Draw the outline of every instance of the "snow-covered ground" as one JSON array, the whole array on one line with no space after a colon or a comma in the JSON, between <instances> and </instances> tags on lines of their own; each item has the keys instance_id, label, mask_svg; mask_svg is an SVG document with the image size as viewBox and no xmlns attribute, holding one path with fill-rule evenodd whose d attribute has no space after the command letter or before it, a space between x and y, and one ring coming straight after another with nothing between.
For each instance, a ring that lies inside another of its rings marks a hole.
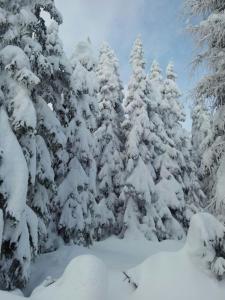
<instances>
[{"instance_id":1,"label":"snow-covered ground","mask_svg":"<svg viewBox=\"0 0 225 300\"><path fill-rule=\"evenodd\" d=\"M25 291L24 291L26 295L30 295L33 289L40 284L49 276L55 279L60 277L71 260L76 257L82 255L93 255L100 259L106 266L109 278L109 283L113 285L115 280L122 283L126 286L123 282L124 276L122 272L132 268L141 263L150 256L161 251L175 251L181 248L183 243L175 241L165 241L160 243L148 242L147 240L138 238L134 239L129 238L125 240L121 240L115 237L113 237L102 242L96 243L90 249L76 246L63 246L58 251L40 256L32 267L31 272L31 279ZM108 286L113 290L116 286Z\"/></svg>"},{"instance_id":2,"label":"snow-covered ground","mask_svg":"<svg viewBox=\"0 0 225 300\"><path fill-rule=\"evenodd\" d=\"M58 251L40 256L32 267L31 274L31 279L24 293L30 300L116 300L181 300L216 300L225 299L225 280L218 281L212 271L206 267L209 261L215 262L217 257L211 246L212 242L224 234L224 227L214 222L211 216L205 214L204 218L194 218L186 242L166 241L160 243L147 241L137 236L120 240L114 237L102 242L97 243L89 249L76 246L62 246ZM0 292L0 299L9 300L21 300L25 298L17 291L13 293ZM210 231L207 231L205 225L211 222Z\"/></svg>"}]
</instances>

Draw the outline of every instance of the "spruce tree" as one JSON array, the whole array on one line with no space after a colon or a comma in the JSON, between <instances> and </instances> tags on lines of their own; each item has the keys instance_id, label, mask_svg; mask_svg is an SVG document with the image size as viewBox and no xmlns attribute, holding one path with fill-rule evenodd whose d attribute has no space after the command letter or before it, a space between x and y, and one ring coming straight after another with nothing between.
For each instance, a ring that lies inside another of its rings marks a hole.
<instances>
[{"instance_id":1,"label":"spruce tree","mask_svg":"<svg viewBox=\"0 0 225 300\"><path fill-rule=\"evenodd\" d=\"M41 1L37 1L31 7L35 17L35 22L27 30L27 35L23 37L24 46L24 50L29 58L32 70L38 77L40 81L38 85L32 90L32 99L35 107L37 119L36 134L36 156L37 170L35 182L30 185L28 191L29 204L35 211L38 217L39 223L39 243L40 251L45 251L56 248L55 241L52 237L57 233L56 222L58 211L55 204L55 200L57 193L57 187L61 182L67 171L67 166L69 157L66 150L67 144L67 139L62 127L68 126L68 116L73 113L72 109L68 113L69 105L67 105L70 95L70 69L69 64L65 57L61 43L58 37L58 24L62 22L61 17L54 6L54 2L50 0L46 7ZM48 29L41 14L42 9L47 10L54 21ZM44 202L40 196L43 195Z\"/></svg>"},{"instance_id":2,"label":"spruce tree","mask_svg":"<svg viewBox=\"0 0 225 300\"><path fill-rule=\"evenodd\" d=\"M70 85L71 91L68 106L68 110L74 112L65 130L67 139L67 149L69 157L69 161L66 176L59 186L56 202L59 206L58 225L58 229L65 242L72 241L77 244L88 245L91 243L99 216L97 212L95 199L96 195L96 164L95 160L96 144L93 135L97 125L98 112L97 99L97 90L98 86L96 80L95 67L96 63L92 52L90 42L81 42L77 45L74 53L71 59L72 70L70 78Z\"/></svg>"},{"instance_id":3,"label":"spruce tree","mask_svg":"<svg viewBox=\"0 0 225 300\"><path fill-rule=\"evenodd\" d=\"M82 94L83 101L81 101L82 109L83 116L86 122L86 126L92 134L97 129L97 125L99 112L97 96L98 90L98 83L96 71L97 65L97 59L94 53L90 39L89 38L85 41L82 41L77 44L74 52L71 58L71 63L74 71L73 74L73 79L77 89L78 94Z\"/></svg>"},{"instance_id":4,"label":"spruce tree","mask_svg":"<svg viewBox=\"0 0 225 300\"><path fill-rule=\"evenodd\" d=\"M203 64L208 65L208 74L201 79L195 90L196 101L201 101L206 103L210 103L213 112L212 131L209 136L206 143L206 147L201 164L201 175L204 180L204 190L210 202L208 209L217 216L220 215L224 218L225 207L224 194L224 184L225 174L224 170L225 160L225 132L224 127L225 109L224 90L225 92L224 75L225 77L224 68L224 9L225 11L224 1L215 1L211 0L207 1L186 0L186 6L191 16L201 21L190 29L194 36L196 43L199 48L199 53L194 62L196 66Z\"/></svg>"},{"instance_id":5,"label":"spruce tree","mask_svg":"<svg viewBox=\"0 0 225 300\"><path fill-rule=\"evenodd\" d=\"M0 142L1 151L0 178L0 200L2 233L0 266L1 270L0 283L2 289L11 289L16 287L23 287L26 283L29 277L29 267L32 257L36 255L38 250L37 227L37 219L34 213L27 205L27 200L28 182L34 182L36 173L36 163L35 159L36 151L35 139L36 121L36 115L34 106L31 97L33 88L40 82L37 76L32 72L30 62L24 51L21 42L21 34L26 27L36 19L30 10L29 6L22 10L19 3L0 1L1 26L0 41L0 70L1 74L0 79L0 107L0 127L1 131ZM24 20L22 16L26 12L29 20Z\"/></svg>"},{"instance_id":6,"label":"spruce tree","mask_svg":"<svg viewBox=\"0 0 225 300\"><path fill-rule=\"evenodd\" d=\"M169 63L166 72L166 79L163 86L161 101L159 104L159 113L163 121L166 139L165 148L163 152L155 159L154 164L158 178L157 179L157 189L160 198L166 202L172 214L183 227L187 229L191 214L196 211L195 206L199 206L201 201L203 201L204 196L197 178L196 171L196 167L190 156L190 143L188 135L182 126L182 122L186 119L183 110L180 100L181 93L176 83L177 76L174 71L173 64ZM166 190L171 192L169 193L165 193ZM171 195L168 198L167 195Z\"/></svg>"},{"instance_id":7,"label":"spruce tree","mask_svg":"<svg viewBox=\"0 0 225 300\"><path fill-rule=\"evenodd\" d=\"M72 81L76 89L79 100L79 107L80 113L83 118L87 130L87 134L85 138L88 140L88 144L89 150L87 154L86 162L81 163L89 179L90 190L94 198L96 197L96 163L95 159L97 148L97 144L94 137L95 130L96 132L99 115L98 101L97 97L98 89L98 83L96 71L97 59L94 54L90 40L88 39L87 41L79 42L76 47L71 59L72 67L73 68Z\"/></svg>"},{"instance_id":8,"label":"spruce tree","mask_svg":"<svg viewBox=\"0 0 225 300\"><path fill-rule=\"evenodd\" d=\"M122 154L123 142L123 138L121 128L121 122L123 121L124 115L122 106L123 94L121 81L119 77L118 64L117 60L113 51L106 43L101 48L97 72L99 84L99 92L98 99L100 114L98 128L95 133L95 137L98 144L97 163L97 184L98 192L97 201L101 216L97 235L97 239L109 236L113 232L118 231L118 223L117 216L120 217L120 203L119 198L121 187L123 184L123 158Z\"/></svg>"},{"instance_id":9,"label":"spruce tree","mask_svg":"<svg viewBox=\"0 0 225 300\"><path fill-rule=\"evenodd\" d=\"M46 28L45 23L41 16L41 10L47 11L54 20L61 24L61 17L54 5L54 1L31 1L27 2L19 1L0 1L1 13L1 35L0 52L1 84L1 110L2 128L6 128L9 133L9 137L16 152L15 157L21 167L21 173L19 178L18 172L12 168L11 163L7 158L7 137L1 136L3 148L2 159L1 171L4 175L1 186L1 194L4 225L3 232L1 259L1 285L5 288L23 287L29 276L29 265L33 256L37 254L38 248L42 251L42 245L47 236L47 226L51 217L49 209L51 199L55 193L54 152L54 144L60 144L63 140L55 142L58 136L53 135L54 130L50 124L53 119L48 114L48 101L43 94L49 89L49 84L52 80L52 66L45 56L46 44ZM6 203L10 203L12 193L8 180L7 169L14 174L15 182L21 182L21 194L18 190L17 206L7 209ZM51 134L44 130L45 124ZM61 132L61 124L57 127Z\"/></svg>"},{"instance_id":10,"label":"spruce tree","mask_svg":"<svg viewBox=\"0 0 225 300\"><path fill-rule=\"evenodd\" d=\"M125 172L125 184L120 198L124 203L124 215L121 236L130 232L143 233L147 239L163 239L166 234L166 228L164 222L169 226L169 221L173 222L171 216L169 209L158 199L154 182L156 177L155 171L152 162L154 155L154 145L157 139L153 131L153 122L149 119L150 113L150 93L149 84L144 69L145 64L143 54L143 47L140 37L135 42L131 55L132 75L128 87L128 93L124 103L126 118L123 124L126 139L125 150L126 156L125 163L126 167Z\"/></svg>"}]
</instances>

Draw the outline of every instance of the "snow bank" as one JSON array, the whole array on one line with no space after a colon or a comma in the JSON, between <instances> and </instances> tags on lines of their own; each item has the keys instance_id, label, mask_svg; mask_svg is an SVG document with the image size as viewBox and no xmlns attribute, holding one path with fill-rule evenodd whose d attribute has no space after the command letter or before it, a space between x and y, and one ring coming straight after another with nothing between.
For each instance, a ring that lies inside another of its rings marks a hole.
<instances>
[{"instance_id":1,"label":"snow bank","mask_svg":"<svg viewBox=\"0 0 225 300\"><path fill-rule=\"evenodd\" d=\"M206 274L199 268L193 264L191 262L185 251L179 251L181 252L169 253L161 253L151 257L138 267L129 271L128 274L139 287L131 294L130 300L147 300L152 299L157 300L161 300L165 299L170 300L201 300L224 299L225 295L225 286L220 283L215 279Z\"/></svg>"},{"instance_id":2,"label":"snow bank","mask_svg":"<svg viewBox=\"0 0 225 300\"><path fill-rule=\"evenodd\" d=\"M72 300L76 299L83 300L106 300L107 286L107 272L105 267L102 261L95 257L90 255L83 255L85 256L80 256L71 261L67 267L62 277L58 281L51 283L50 281L47 287L43 285L35 290L32 295L32 300L47 300L51 299L58 300Z\"/></svg>"},{"instance_id":3,"label":"snow bank","mask_svg":"<svg viewBox=\"0 0 225 300\"><path fill-rule=\"evenodd\" d=\"M47 300L51 299L58 300L138 300L181 300L216 300L225 299L225 280L217 280L215 269L222 270L224 237L225 229L214 217L208 214L202 213L195 215L192 219L186 243L184 247L176 252L168 251L180 249L176 241L166 241L162 243L130 239L119 240L112 238L100 243L96 243L92 249L75 246L71 247L63 247L54 253L43 255L39 259L36 269L32 270L37 278L41 277L43 273L58 277L61 275L61 270L66 263L71 260L64 273L58 280L47 278L33 293L29 299L34 300ZM24 298L0 291L0 299L9 300L19 300ZM152 256L136 267L132 268L149 255ZM131 284L126 280L123 271L131 278ZM92 255L90 253L99 256L104 262ZM166 249L166 252L152 254ZM88 255L76 256L86 252ZM108 271L106 271L105 265L107 265ZM78 257L71 261L74 256Z\"/></svg>"},{"instance_id":4,"label":"snow bank","mask_svg":"<svg viewBox=\"0 0 225 300\"><path fill-rule=\"evenodd\" d=\"M192 260L203 268L207 270L208 269L212 271L216 275L218 279L222 279L225 272L225 228L216 218L211 215L207 213L201 213L193 216L191 221L186 244L184 249Z\"/></svg>"},{"instance_id":5,"label":"snow bank","mask_svg":"<svg viewBox=\"0 0 225 300\"><path fill-rule=\"evenodd\" d=\"M1 291L0 292L0 299L3 300L24 300L25 298L16 294L15 294L11 292L12 293Z\"/></svg>"},{"instance_id":6,"label":"snow bank","mask_svg":"<svg viewBox=\"0 0 225 300\"><path fill-rule=\"evenodd\" d=\"M192 219L186 243L183 249L177 252L170 253L166 252L160 253L153 256L148 259L139 266L126 273L131 277L132 281L136 283L138 287L132 294L130 299L135 300L149 300L150 298L156 300L161 300L165 299L170 300L198 300L203 299L208 300L225 298L225 283L217 280L215 274L221 276L224 271L223 267L225 266L223 257L219 256L223 254L225 228L212 216L205 213L195 215Z\"/></svg>"}]
</instances>

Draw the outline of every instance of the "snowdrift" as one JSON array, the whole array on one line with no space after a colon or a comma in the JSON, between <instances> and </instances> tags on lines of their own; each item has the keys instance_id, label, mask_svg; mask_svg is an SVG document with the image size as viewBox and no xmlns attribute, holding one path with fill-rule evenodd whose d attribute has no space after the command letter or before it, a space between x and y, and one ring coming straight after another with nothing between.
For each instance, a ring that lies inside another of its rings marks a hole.
<instances>
[{"instance_id":1,"label":"snowdrift","mask_svg":"<svg viewBox=\"0 0 225 300\"><path fill-rule=\"evenodd\" d=\"M47 300L51 299L58 300L116 300L148 300L152 299L157 300L210 300L214 299L216 300L225 299L224 259L225 229L211 214L196 214L192 219L189 230L186 243L182 249L176 252L163 252L155 254L136 267L124 272L129 276L126 281L122 268L122 264L120 256L123 257L123 252L117 247L116 251L120 264L120 270L112 266L108 266L108 271L102 260L92 255L85 255L79 256L70 261L62 276L57 280L53 280L48 278L38 287L34 290L30 298L32 300ZM0 299L9 300L20 300L25 298L10 293L0 292ZM140 247L147 244L138 241ZM159 243L152 243L153 248L157 244L160 250ZM116 255L109 251L109 256ZM100 252L96 251L96 255L100 256ZM134 246L137 241L134 240ZM109 250L113 250L112 246Z\"/></svg>"},{"instance_id":2,"label":"snowdrift","mask_svg":"<svg viewBox=\"0 0 225 300\"><path fill-rule=\"evenodd\" d=\"M46 283L34 290L32 297L31 295L32 300L47 300L52 299L59 300L72 300L76 299L83 300L106 300L107 298L106 294L107 282L107 272L105 267L102 261L95 257L90 255L84 255L76 258L70 262L61 278L55 282Z\"/></svg>"},{"instance_id":3,"label":"snowdrift","mask_svg":"<svg viewBox=\"0 0 225 300\"><path fill-rule=\"evenodd\" d=\"M224 271L224 258L219 255L223 254L225 230L224 226L217 221L214 217L205 213L197 214L192 218L185 246L180 251L171 253L166 252L157 254L144 261L141 265L127 272L131 279L138 287L133 293L130 299L135 300L147 300L152 299L157 300L161 300L165 299L170 300L213 300L225 299L225 283L217 280L222 278Z\"/></svg>"}]
</instances>

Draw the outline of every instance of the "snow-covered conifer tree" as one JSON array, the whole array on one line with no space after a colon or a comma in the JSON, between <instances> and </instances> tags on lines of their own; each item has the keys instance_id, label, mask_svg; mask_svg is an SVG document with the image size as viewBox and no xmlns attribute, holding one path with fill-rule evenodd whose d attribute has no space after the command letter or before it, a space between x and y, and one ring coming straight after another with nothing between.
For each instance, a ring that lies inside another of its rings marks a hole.
<instances>
[{"instance_id":1,"label":"snow-covered conifer tree","mask_svg":"<svg viewBox=\"0 0 225 300\"><path fill-rule=\"evenodd\" d=\"M97 59L94 54L90 40L88 39L87 41L79 42L76 47L71 59L72 66L73 68L72 81L76 90L78 100L79 110L80 117L83 118L87 132L85 138L87 140L86 151L86 155L85 162L81 157L80 160L83 160L82 165L89 179L90 191L95 199L96 195L96 163L95 159L96 153L96 149L97 145L94 136L94 132L96 131L99 114L97 94L98 92L98 83L96 71Z\"/></svg>"},{"instance_id":2,"label":"snow-covered conifer tree","mask_svg":"<svg viewBox=\"0 0 225 300\"><path fill-rule=\"evenodd\" d=\"M150 71L150 77L149 75L150 80L155 81L155 83L158 81L160 83L164 82L163 81L162 71L158 62L156 61L158 60L153 60Z\"/></svg>"},{"instance_id":3,"label":"snow-covered conifer tree","mask_svg":"<svg viewBox=\"0 0 225 300\"><path fill-rule=\"evenodd\" d=\"M36 173L36 146L35 141L36 119L35 109L31 99L31 90L40 82L38 77L32 72L30 62L23 49L20 38L22 30L28 26L30 22L34 22L35 16L29 11L30 7L22 8L10 2L5 2L1 4L0 16L1 14L1 26L3 29L0 34L0 96L1 100L0 125L1 164L0 168L1 178L0 188L1 208L3 220L2 225L1 255L0 266L1 270L0 283L2 288L9 289L16 287L23 287L26 283L29 277L29 267L32 257L37 254L38 247L37 230L37 219L34 213L27 205L27 200L28 182L34 182ZM24 14L28 17L23 19Z\"/></svg>"},{"instance_id":4,"label":"snow-covered conifer tree","mask_svg":"<svg viewBox=\"0 0 225 300\"><path fill-rule=\"evenodd\" d=\"M202 178L204 178L204 190L210 202L209 209L216 215L224 215L225 209L224 187L225 173L225 128L224 124L225 114L225 100L224 96L225 86L224 79L225 75L224 62L224 39L225 35L224 26L224 1L215 1L211 0L207 1L186 0L186 5L191 16L196 17L201 21L190 29L193 34L199 49L199 53L195 60L195 66L203 63L208 66L208 74L201 79L196 88L195 92L196 100L211 104L212 110L214 112L212 124L212 130L206 142L206 149L203 155L201 167Z\"/></svg>"},{"instance_id":5,"label":"snow-covered conifer tree","mask_svg":"<svg viewBox=\"0 0 225 300\"><path fill-rule=\"evenodd\" d=\"M96 72L97 63L97 59L92 48L90 39L87 39L87 41L83 41L78 43L72 56L71 61L73 69L74 69L73 74L73 81L76 86L78 94L82 94L83 100L81 103L83 116L86 122L87 127L92 134L96 130L97 126L98 116L99 113L97 96L98 88L98 82Z\"/></svg>"},{"instance_id":6,"label":"snow-covered conifer tree","mask_svg":"<svg viewBox=\"0 0 225 300\"><path fill-rule=\"evenodd\" d=\"M123 145L122 138L121 123L124 117L122 105L123 95L121 81L119 77L118 62L112 49L106 44L101 47L97 74L99 83L99 93L98 98L100 114L98 130L95 133L95 137L98 144L97 163L97 182L98 194L97 201L101 216L97 237L98 239L110 235L113 231L118 230L117 226L119 221L116 217L120 215L120 203L119 198L121 187L123 184L123 162L122 151Z\"/></svg>"},{"instance_id":7,"label":"snow-covered conifer tree","mask_svg":"<svg viewBox=\"0 0 225 300\"><path fill-rule=\"evenodd\" d=\"M67 171L68 156L66 150L67 140L62 127L68 124L68 116L73 113L72 109L68 113L69 105L66 107L70 94L70 69L69 64L65 57L61 43L58 37L58 24L62 22L60 14L56 11L53 0L43 4L42 1L35 1L30 5L31 12L34 16L33 22L27 29L27 34L22 37L22 44L25 52L29 59L32 70L38 77L40 81L38 85L32 90L32 98L36 112L37 120L36 132L38 136L36 138L36 177L34 182L29 187L28 193L29 199L29 204L35 211L38 216L39 224L39 245L41 251L56 248L50 238L53 230L56 234L56 229L54 224L55 214L52 214L55 206L53 200L56 196L57 192L57 185L61 182L64 175ZM42 9L47 10L54 21L48 29L41 14Z\"/></svg>"},{"instance_id":8,"label":"snow-covered conifer tree","mask_svg":"<svg viewBox=\"0 0 225 300\"><path fill-rule=\"evenodd\" d=\"M96 205L95 201L96 193L96 163L95 159L96 145L93 134L97 126L98 111L97 98L97 92L98 86L95 71L96 62L92 51L90 41L85 42L79 42L71 59L72 68L71 79L71 86L72 92L70 98L70 109L74 110L74 115L70 121L66 129L67 141L67 149L69 156L69 161L67 174L59 187L57 199L60 209L58 224L58 228L60 233L66 242L73 241L78 244L89 245L91 242L95 226L94 222L96 211Z\"/></svg>"},{"instance_id":9,"label":"snow-covered conifer tree","mask_svg":"<svg viewBox=\"0 0 225 300\"><path fill-rule=\"evenodd\" d=\"M148 81L144 69L145 64L143 54L143 46L140 38L136 39L131 55L132 75L128 87L128 93L124 103L125 111L127 117L123 124L126 138L125 150L126 156L126 163L125 184L120 198L124 201L124 212L123 225L121 234L131 231L137 232L141 232L149 239L164 239L168 233L171 237L173 233L169 231L175 228L175 223L168 208L157 196L155 184L156 174L152 162L154 155L154 144L157 140L153 131L154 125L149 119L148 108L150 94ZM181 237L183 233L182 228L176 227L177 233Z\"/></svg>"},{"instance_id":10,"label":"snow-covered conifer tree","mask_svg":"<svg viewBox=\"0 0 225 300\"><path fill-rule=\"evenodd\" d=\"M186 228L190 219L190 211L195 209L195 205L199 206L199 202L203 200L204 196L197 178L195 165L191 159L190 154L190 147L189 138L182 126L185 117L181 103L179 102L181 94L176 82L176 78L177 76L174 71L173 64L169 63L166 72L166 78L162 92L161 102L159 104L159 113L164 125L164 134L166 137L166 141L164 151L155 159L154 164L158 178L157 179L157 190L160 198L165 201L174 217ZM165 193L166 190L171 192L169 193ZM186 206L189 202L190 206ZM167 195L171 195L168 198Z\"/></svg>"},{"instance_id":11,"label":"snow-covered conifer tree","mask_svg":"<svg viewBox=\"0 0 225 300\"><path fill-rule=\"evenodd\" d=\"M43 103L42 94L44 87L43 82L51 82L51 66L43 54L46 44L46 30L45 23L41 16L41 9L47 11L60 24L61 18L54 5L54 1L32 1L26 2L17 0L13 1L1 2L1 37L0 47L1 91L2 97L1 130L7 130L8 135L1 135L1 145L6 146L2 153L2 161L5 161L1 167L3 181L1 187L1 193L4 224L3 233L1 264L1 285L5 288L23 287L29 276L29 265L32 258L37 252L44 229L40 220L46 220L46 214L50 199L50 186L54 187L54 176L52 159L43 137L47 135L40 136L44 131L42 126L43 122L48 123L49 116L45 114L40 116L41 107ZM18 194L16 205L8 210L6 203L10 203L10 199L13 198L12 185L20 184L21 192L13 187ZM15 151L10 162L6 155L8 142ZM16 214L17 204L20 209ZM17 167L21 169L18 175ZM15 166L11 165L15 159ZM50 137L47 142L51 143ZM35 214L30 207L34 208ZM37 219L36 215L42 217ZM51 217L48 212L48 219ZM11 174L6 174L7 170Z\"/></svg>"}]
</instances>

